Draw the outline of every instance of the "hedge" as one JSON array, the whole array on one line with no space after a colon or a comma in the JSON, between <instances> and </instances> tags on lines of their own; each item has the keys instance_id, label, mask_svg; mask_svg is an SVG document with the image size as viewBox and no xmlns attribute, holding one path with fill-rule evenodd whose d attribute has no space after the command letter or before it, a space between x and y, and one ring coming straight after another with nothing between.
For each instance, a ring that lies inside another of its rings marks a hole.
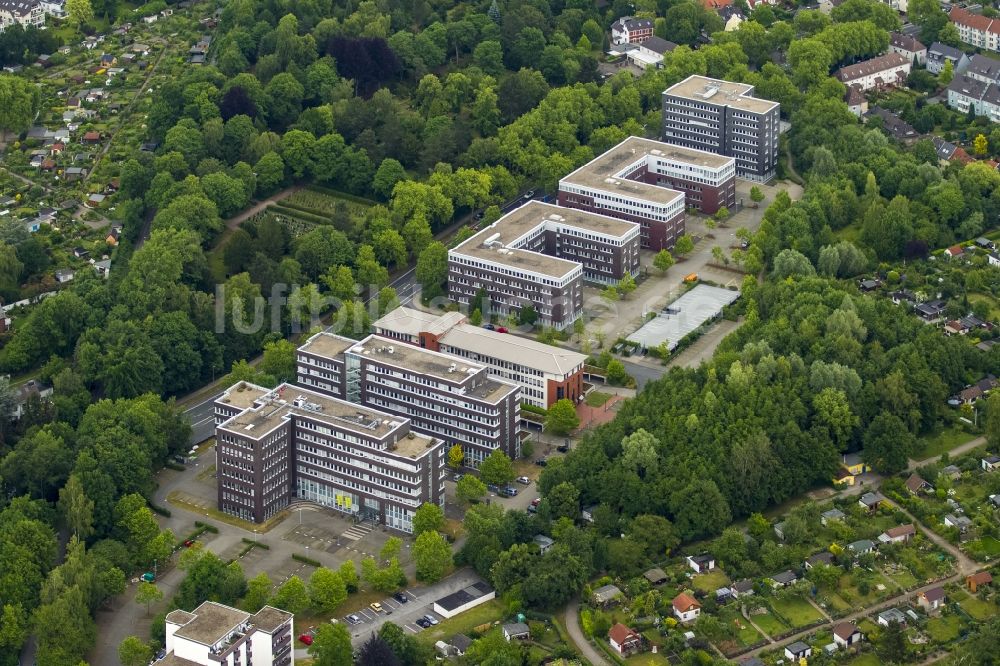
<instances>
[{"instance_id":1,"label":"hedge","mask_svg":"<svg viewBox=\"0 0 1000 666\"><path fill-rule=\"evenodd\" d=\"M298 554L297 553L292 555L292 559L299 562L318 568L322 565L320 562L304 555Z\"/></svg>"}]
</instances>

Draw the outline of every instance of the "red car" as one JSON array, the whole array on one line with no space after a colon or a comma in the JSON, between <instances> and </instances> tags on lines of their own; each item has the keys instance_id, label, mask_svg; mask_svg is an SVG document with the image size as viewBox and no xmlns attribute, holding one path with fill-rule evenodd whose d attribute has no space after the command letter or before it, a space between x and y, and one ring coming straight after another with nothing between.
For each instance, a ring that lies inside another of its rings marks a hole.
<instances>
[{"instance_id":1,"label":"red car","mask_svg":"<svg viewBox=\"0 0 1000 666\"><path fill-rule=\"evenodd\" d=\"M507 328L502 326L500 326L495 329L497 333L507 333L509 332Z\"/></svg>"},{"instance_id":2,"label":"red car","mask_svg":"<svg viewBox=\"0 0 1000 666\"><path fill-rule=\"evenodd\" d=\"M313 643L313 637L307 633L299 636L298 640L304 644L308 646Z\"/></svg>"},{"instance_id":3,"label":"red car","mask_svg":"<svg viewBox=\"0 0 1000 666\"><path fill-rule=\"evenodd\" d=\"M188 548L192 546L194 542L193 540L189 539L190 540L186 540L183 544L183 546Z\"/></svg>"}]
</instances>

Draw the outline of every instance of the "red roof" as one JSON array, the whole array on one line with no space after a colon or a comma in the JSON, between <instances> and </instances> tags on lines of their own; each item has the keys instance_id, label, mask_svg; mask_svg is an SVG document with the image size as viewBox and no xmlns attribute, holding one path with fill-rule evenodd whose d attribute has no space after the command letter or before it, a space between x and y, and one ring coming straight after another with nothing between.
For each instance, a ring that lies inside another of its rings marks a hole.
<instances>
[{"instance_id":1,"label":"red roof","mask_svg":"<svg viewBox=\"0 0 1000 666\"><path fill-rule=\"evenodd\" d=\"M956 161L960 162L963 164L968 164L974 161L972 157L960 146L955 150L950 159Z\"/></svg>"},{"instance_id":2,"label":"red roof","mask_svg":"<svg viewBox=\"0 0 1000 666\"><path fill-rule=\"evenodd\" d=\"M969 576L967 580L974 583L978 585L988 584L992 582L992 577L990 573L986 571L983 571Z\"/></svg>"},{"instance_id":3,"label":"red roof","mask_svg":"<svg viewBox=\"0 0 1000 666\"><path fill-rule=\"evenodd\" d=\"M86 132L83 138L88 141L96 141L100 140L101 136L99 132L95 131Z\"/></svg>"},{"instance_id":4,"label":"red roof","mask_svg":"<svg viewBox=\"0 0 1000 666\"><path fill-rule=\"evenodd\" d=\"M679 612L686 612L694 608L701 608L699 602L689 595L685 593L680 593L672 600L673 607Z\"/></svg>"},{"instance_id":5,"label":"red roof","mask_svg":"<svg viewBox=\"0 0 1000 666\"><path fill-rule=\"evenodd\" d=\"M887 530L886 533L890 538L896 538L915 534L915 528L913 524L906 524Z\"/></svg>"},{"instance_id":6,"label":"red roof","mask_svg":"<svg viewBox=\"0 0 1000 666\"><path fill-rule=\"evenodd\" d=\"M609 631L609 639L613 641L619 646L623 645L630 640L638 640L639 636L632 630L626 626L620 623L616 623Z\"/></svg>"},{"instance_id":7,"label":"red roof","mask_svg":"<svg viewBox=\"0 0 1000 666\"><path fill-rule=\"evenodd\" d=\"M833 630L834 634L843 640L847 640L859 630L853 623L847 622L843 622L835 626Z\"/></svg>"},{"instance_id":8,"label":"red roof","mask_svg":"<svg viewBox=\"0 0 1000 666\"><path fill-rule=\"evenodd\" d=\"M961 246L957 245L948 248L947 251L951 256L958 256L963 254L963 250Z\"/></svg>"},{"instance_id":9,"label":"red roof","mask_svg":"<svg viewBox=\"0 0 1000 666\"><path fill-rule=\"evenodd\" d=\"M960 24L982 32L992 32L1000 35L1000 22L968 11L959 7L953 7L949 14L949 19L954 23Z\"/></svg>"}]
</instances>

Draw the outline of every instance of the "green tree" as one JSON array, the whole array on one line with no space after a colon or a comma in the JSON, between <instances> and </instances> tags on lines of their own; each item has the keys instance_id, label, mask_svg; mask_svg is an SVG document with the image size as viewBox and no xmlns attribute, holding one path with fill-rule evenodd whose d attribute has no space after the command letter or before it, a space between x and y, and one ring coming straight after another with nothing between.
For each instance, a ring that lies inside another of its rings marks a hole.
<instances>
[{"instance_id":1,"label":"green tree","mask_svg":"<svg viewBox=\"0 0 1000 666\"><path fill-rule=\"evenodd\" d=\"M1000 447L1000 392L992 392L986 400L985 434L990 447L995 450Z\"/></svg>"},{"instance_id":2,"label":"green tree","mask_svg":"<svg viewBox=\"0 0 1000 666\"><path fill-rule=\"evenodd\" d=\"M503 451L496 449L482 461L479 468L481 481L488 485L502 486L512 481L515 477L512 461Z\"/></svg>"},{"instance_id":3,"label":"green tree","mask_svg":"<svg viewBox=\"0 0 1000 666\"><path fill-rule=\"evenodd\" d=\"M464 502L469 503L477 501L487 493L486 485L477 477L470 475L464 475L456 484L456 496Z\"/></svg>"},{"instance_id":4,"label":"green tree","mask_svg":"<svg viewBox=\"0 0 1000 666\"><path fill-rule=\"evenodd\" d=\"M448 464L451 469L456 470L462 466L465 456L461 444L455 444L449 449L448 456Z\"/></svg>"},{"instance_id":5,"label":"green tree","mask_svg":"<svg viewBox=\"0 0 1000 666\"><path fill-rule=\"evenodd\" d=\"M761 203L765 197L763 192L759 186L753 185L750 190L750 197L751 201L757 204Z\"/></svg>"},{"instance_id":6,"label":"green tree","mask_svg":"<svg viewBox=\"0 0 1000 666\"><path fill-rule=\"evenodd\" d=\"M322 623L317 632L312 643L308 648L309 655L313 658L315 666L353 666L353 651L350 634L343 623Z\"/></svg>"},{"instance_id":7,"label":"green tree","mask_svg":"<svg viewBox=\"0 0 1000 666\"><path fill-rule=\"evenodd\" d=\"M66 11L69 22L77 31L83 25L89 23L94 17L94 12L90 0L66 0Z\"/></svg>"},{"instance_id":8,"label":"green tree","mask_svg":"<svg viewBox=\"0 0 1000 666\"><path fill-rule=\"evenodd\" d=\"M138 585L135 597L135 602L146 606L146 614L148 617L151 604L158 602L164 598L163 593L154 583L143 581Z\"/></svg>"},{"instance_id":9,"label":"green tree","mask_svg":"<svg viewBox=\"0 0 1000 666\"><path fill-rule=\"evenodd\" d=\"M630 272L626 272L619 281L617 287L623 298L626 298L635 290L637 286L633 277Z\"/></svg>"},{"instance_id":10,"label":"green tree","mask_svg":"<svg viewBox=\"0 0 1000 666\"><path fill-rule=\"evenodd\" d=\"M576 429L581 424L574 404L571 400L563 398L557 401L548 409L545 421L545 430L553 434L560 435L565 435Z\"/></svg>"},{"instance_id":11,"label":"green tree","mask_svg":"<svg viewBox=\"0 0 1000 666\"><path fill-rule=\"evenodd\" d=\"M688 234L684 234L678 238L674 247L674 252L679 255L682 256L686 255L693 251L694 245L692 237Z\"/></svg>"},{"instance_id":12,"label":"green tree","mask_svg":"<svg viewBox=\"0 0 1000 666\"><path fill-rule=\"evenodd\" d=\"M417 260L415 276L422 287L422 295L426 301L443 295L443 288L448 272L447 249L441 242L433 241L420 254Z\"/></svg>"},{"instance_id":13,"label":"green tree","mask_svg":"<svg viewBox=\"0 0 1000 666\"><path fill-rule=\"evenodd\" d=\"M438 531L423 531L416 539L412 549L416 570L416 576L418 580L429 583L435 582L441 579L451 564L452 558L451 549L447 541Z\"/></svg>"},{"instance_id":14,"label":"green tree","mask_svg":"<svg viewBox=\"0 0 1000 666\"><path fill-rule=\"evenodd\" d=\"M308 590L312 608L323 613L329 613L346 600L348 595L346 586L339 573L324 567L319 567L310 575Z\"/></svg>"},{"instance_id":15,"label":"green tree","mask_svg":"<svg viewBox=\"0 0 1000 666\"><path fill-rule=\"evenodd\" d=\"M938 75L938 84L943 87L949 85L953 78L954 74L954 69L951 60L946 60L942 69Z\"/></svg>"},{"instance_id":16,"label":"green tree","mask_svg":"<svg viewBox=\"0 0 1000 666\"><path fill-rule=\"evenodd\" d=\"M604 299L610 304L618 300L620 295L618 289L615 285L609 285L600 292L600 296Z\"/></svg>"},{"instance_id":17,"label":"green tree","mask_svg":"<svg viewBox=\"0 0 1000 666\"><path fill-rule=\"evenodd\" d=\"M897 622L890 622L888 626L883 629L876 644L876 652L885 663L902 663L906 660L908 651L906 638L903 627Z\"/></svg>"},{"instance_id":18,"label":"green tree","mask_svg":"<svg viewBox=\"0 0 1000 666\"><path fill-rule=\"evenodd\" d=\"M65 485L59 492L59 508L68 528L73 535L81 539L86 539L93 533L94 509L94 501L87 496L84 488L77 475L70 475Z\"/></svg>"},{"instance_id":19,"label":"green tree","mask_svg":"<svg viewBox=\"0 0 1000 666\"><path fill-rule=\"evenodd\" d=\"M989 149L989 142L987 138L983 133L978 133L973 142L974 151L976 154L981 156L986 155Z\"/></svg>"},{"instance_id":20,"label":"green tree","mask_svg":"<svg viewBox=\"0 0 1000 666\"><path fill-rule=\"evenodd\" d=\"M267 573L263 571L248 581L247 592L243 600L241 607L248 612L255 613L268 603L271 595L272 583Z\"/></svg>"},{"instance_id":21,"label":"green tree","mask_svg":"<svg viewBox=\"0 0 1000 666\"><path fill-rule=\"evenodd\" d=\"M118 657L123 666L145 666L152 660L153 652L148 645L135 636L128 636L118 645Z\"/></svg>"},{"instance_id":22,"label":"green tree","mask_svg":"<svg viewBox=\"0 0 1000 666\"><path fill-rule=\"evenodd\" d=\"M380 164L374 176L372 183L372 189L383 198L388 199L391 195L396 184L406 178L406 173L404 167L398 160L391 158L386 158Z\"/></svg>"},{"instance_id":23,"label":"green tree","mask_svg":"<svg viewBox=\"0 0 1000 666\"><path fill-rule=\"evenodd\" d=\"M278 588L271 602L275 606L294 614L300 614L306 611L310 604L310 597L305 584L298 576L293 575Z\"/></svg>"},{"instance_id":24,"label":"green tree","mask_svg":"<svg viewBox=\"0 0 1000 666\"><path fill-rule=\"evenodd\" d=\"M667 249L661 249L655 256L653 262L654 267L658 269L663 275L674 265L675 261L673 257Z\"/></svg>"},{"instance_id":25,"label":"green tree","mask_svg":"<svg viewBox=\"0 0 1000 666\"><path fill-rule=\"evenodd\" d=\"M25 78L12 75L2 74L0 78L0 130L18 132L26 130L31 124L39 107L40 97L38 89Z\"/></svg>"},{"instance_id":26,"label":"green tree","mask_svg":"<svg viewBox=\"0 0 1000 666\"><path fill-rule=\"evenodd\" d=\"M413 523L413 532L414 536L418 536L424 532L429 531L439 531L444 527L445 519L444 513L440 506L429 502L425 502L414 512Z\"/></svg>"},{"instance_id":27,"label":"green tree","mask_svg":"<svg viewBox=\"0 0 1000 666\"><path fill-rule=\"evenodd\" d=\"M640 428L624 438L621 443L622 449L621 462L624 468L633 472L643 478L656 472L658 464L660 443L656 437L644 429Z\"/></svg>"},{"instance_id":28,"label":"green tree","mask_svg":"<svg viewBox=\"0 0 1000 666\"><path fill-rule=\"evenodd\" d=\"M893 413L882 410L870 423L864 435L863 459L881 474L894 474L906 468L910 454L915 448L916 440L903 421Z\"/></svg>"}]
</instances>

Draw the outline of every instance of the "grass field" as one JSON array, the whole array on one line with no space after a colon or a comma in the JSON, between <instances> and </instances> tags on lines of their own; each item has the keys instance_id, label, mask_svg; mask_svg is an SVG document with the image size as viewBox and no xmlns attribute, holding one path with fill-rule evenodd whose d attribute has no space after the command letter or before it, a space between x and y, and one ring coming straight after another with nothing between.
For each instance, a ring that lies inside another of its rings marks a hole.
<instances>
[{"instance_id":1,"label":"grass field","mask_svg":"<svg viewBox=\"0 0 1000 666\"><path fill-rule=\"evenodd\" d=\"M630 666L667 666L672 663L665 655L648 653L641 653L643 654L633 655L624 662Z\"/></svg>"},{"instance_id":2,"label":"grass field","mask_svg":"<svg viewBox=\"0 0 1000 666\"><path fill-rule=\"evenodd\" d=\"M942 643L948 642L958 637L960 630L962 621L960 616L956 615L951 615L932 618L928 622L926 628L927 633L935 642Z\"/></svg>"},{"instance_id":3,"label":"grass field","mask_svg":"<svg viewBox=\"0 0 1000 666\"><path fill-rule=\"evenodd\" d=\"M438 624L422 631L416 636L419 641L428 645L433 645L436 641L451 637L458 633L464 633L468 634L476 627L488 623L493 623L503 618L503 606L498 600L493 600L464 612L453 618L443 620Z\"/></svg>"},{"instance_id":4,"label":"grass field","mask_svg":"<svg viewBox=\"0 0 1000 666\"><path fill-rule=\"evenodd\" d=\"M918 581L916 577L907 569L900 569L894 572L885 574L901 588L904 590L916 585Z\"/></svg>"},{"instance_id":5,"label":"grass field","mask_svg":"<svg viewBox=\"0 0 1000 666\"><path fill-rule=\"evenodd\" d=\"M713 592L718 589L729 583L729 579L724 572L718 569L715 569L708 573L695 576L692 580L692 586L696 589L706 592Z\"/></svg>"},{"instance_id":6,"label":"grass field","mask_svg":"<svg viewBox=\"0 0 1000 666\"><path fill-rule=\"evenodd\" d=\"M912 457L916 460L921 460L942 454L974 438L974 437L959 427L938 429L932 435L918 439L918 448Z\"/></svg>"},{"instance_id":7,"label":"grass field","mask_svg":"<svg viewBox=\"0 0 1000 666\"><path fill-rule=\"evenodd\" d=\"M790 628L770 611L768 613L759 615L750 615L753 622L763 631L772 637L788 630Z\"/></svg>"},{"instance_id":8,"label":"grass field","mask_svg":"<svg viewBox=\"0 0 1000 666\"><path fill-rule=\"evenodd\" d=\"M868 653L860 656L849 662L848 661L849 666L881 666L882 662L874 653Z\"/></svg>"},{"instance_id":9,"label":"grass field","mask_svg":"<svg viewBox=\"0 0 1000 666\"><path fill-rule=\"evenodd\" d=\"M993 537L988 536L968 543L971 551L974 548L990 558L995 558L1000 556L1000 541Z\"/></svg>"},{"instance_id":10,"label":"grass field","mask_svg":"<svg viewBox=\"0 0 1000 666\"><path fill-rule=\"evenodd\" d=\"M736 609L730 607L721 612L719 616L720 621L725 625L734 629L736 642L739 646L746 647L754 644L764 639L760 633L744 618L739 613Z\"/></svg>"},{"instance_id":11,"label":"grass field","mask_svg":"<svg viewBox=\"0 0 1000 666\"><path fill-rule=\"evenodd\" d=\"M593 391L587 395L585 400L587 405L595 408L603 406L613 395L597 391Z\"/></svg>"},{"instance_id":12,"label":"grass field","mask_svg":"<svg viewBox=\"0 0 1000 666\"><path fill-rule=\"evenodd\" d=\"M988 601L984 601L964 591L951 594L951 600L959 603L962 608L971 616L975 619L981 621L991 617L998 613L998 608L995 603Z\"/></svg>"},{"instance_id":13,"label":"grass field","mask_svg":"<svg viewBox=\"0 0 1000 666\"><path fill-rule=\"evenodd\" d=\"M773 609L796 628L808 625L822 619L821 613L815 608L804 598L798 597L797 598L781 599L774 599L771 603Z\"/></svg>"}]
</instances>

